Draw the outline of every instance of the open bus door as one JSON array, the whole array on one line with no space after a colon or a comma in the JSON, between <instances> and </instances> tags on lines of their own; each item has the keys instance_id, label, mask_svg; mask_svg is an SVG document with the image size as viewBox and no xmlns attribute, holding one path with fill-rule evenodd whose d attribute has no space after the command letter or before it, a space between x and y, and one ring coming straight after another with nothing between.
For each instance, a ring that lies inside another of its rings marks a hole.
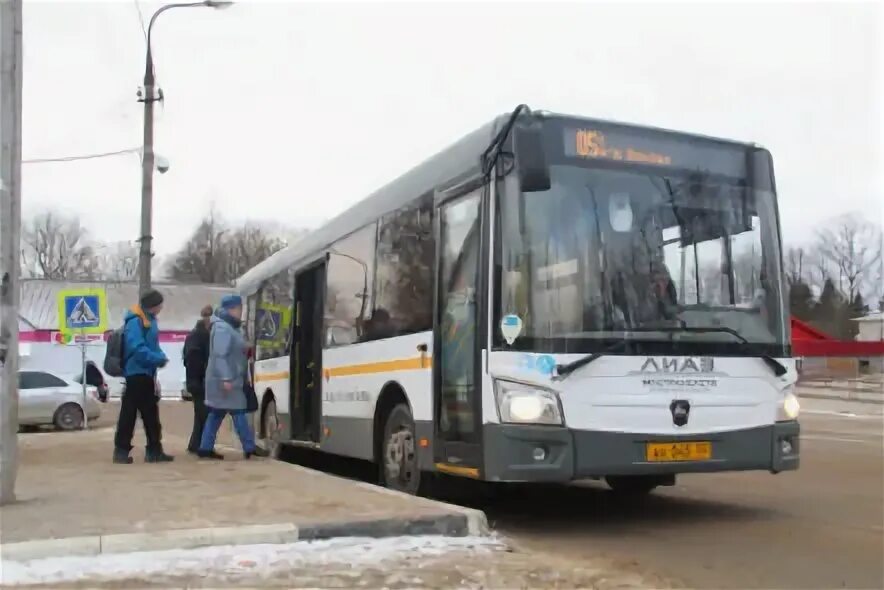
<instances>
[{"instance_id":1,"label":"open bus door","mask_svg":"<svg viewBox=\"0 0 884 590\"><path fill-rule=\"evenodd\" d=\"M294 330L290 361L290 408L292 420L292 440L318 443L320 431L322 380L323 318L326 264L322 261L298 273L295 278Z\"/></svg>"}]
</instances>

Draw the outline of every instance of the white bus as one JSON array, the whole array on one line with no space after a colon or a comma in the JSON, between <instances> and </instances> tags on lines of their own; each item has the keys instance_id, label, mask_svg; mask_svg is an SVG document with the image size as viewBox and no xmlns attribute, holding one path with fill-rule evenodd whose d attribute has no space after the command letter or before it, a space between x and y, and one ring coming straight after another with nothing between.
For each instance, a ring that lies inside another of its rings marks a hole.
<instances>
[{"instance_id":1,"label":"white bus","mask_svg":"<svg viewBox=\"0 0 884 590\"><path fill-rule=\"evenodd\" d=\"M770 153L758 146L638 126L538 112L523 106L475 131L243 275L236 284L248 302L247 331L256 344L254 375L260 406L256 428L271 452L288 443L375 462L384 485L414 493L431 472L497 482L563 482L578 479L603 479L615 490L642 492L673 483L678 473L742 470L796 470L799 463L798 403L793 391L796 376L785 305L778 213ZM295 211L321 195L295 195Z\"/></svg>"}]
</instances>

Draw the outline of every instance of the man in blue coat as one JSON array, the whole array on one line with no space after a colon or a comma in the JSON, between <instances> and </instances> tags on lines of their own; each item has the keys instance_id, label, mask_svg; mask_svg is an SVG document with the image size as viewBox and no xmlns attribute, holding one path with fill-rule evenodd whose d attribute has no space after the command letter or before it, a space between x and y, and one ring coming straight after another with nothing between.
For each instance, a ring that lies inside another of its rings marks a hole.
<instances>
[{"instance_id":1,"label":"man in blue coat","mask_svg":"<svg viewBox=\"0 0 884 590\"><path fill-rule=\"evenodd\" d=\"M157 290L149 290L140 297L140 305L133 306L125 316L123 343L123 371L126 383L121 405L115 438L114 463L129 464L133 462L130 454L137 415L141 414L147 441L145 461L151 463L168 462L174 459L163 451L156 382L157 371L168 363L168 358L159 346L159 331L157 317L163 306L163 297Z\"/></svg>"}]
</instances>

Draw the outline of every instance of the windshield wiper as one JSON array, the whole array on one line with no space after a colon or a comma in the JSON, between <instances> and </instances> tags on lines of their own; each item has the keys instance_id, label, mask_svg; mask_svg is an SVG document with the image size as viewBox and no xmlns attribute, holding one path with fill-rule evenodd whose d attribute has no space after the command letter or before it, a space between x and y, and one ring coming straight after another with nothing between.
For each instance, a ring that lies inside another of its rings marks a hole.
<instances>
[{"instance_id":1,"label":"windshield wiper","mask_svg":"<svg viewBox=\"0 0 884 590\"><path fill-rule=\"evenodd\" d=\"M657 331L671 333L687 332L692 333L726 333L735 337L744 345L752 345L747 339L734 329L724 326L701 326L691 327L683 325L679 327L658 327L645 329L631 330L629 331ZM762 354L757 357L765 362L777 377L784 375L789 371L784 365L769 355Z\"/></svg>"},{"instance_id":2,"label":"windshield wiper","mask_svg":"<svg viewBox=\"0 0 884 590\"><path fill-rule=\"evenodd\" d=\"M632 328L625 331L630 332L661 332L674 334L679 332L702 333L726 333L735 337L744 345L751 345L749 341L737 331L727 327L696 327L681 326L675 327ZM575 371L624 346L631 341L624 339L601 351L590 354L569 363L557 365L556 370L558 379L563 379ZM769 355L759 355L760 359L770 368L777 377L784 375L789 371L784 365Z\"/></svg>"},{"instance_id":3,"label":"windshield wiper","mask_svg":"<svg viewBox=\"0 0 884 590\"><path fill-rule=\"evenodd\" d=\"M617 350L627 344L628 340L624 339L604 349L604 350L587 355L569 363L556 365L556 378L563 379L575 371L593 362L599 358Z\"/></svg>"}]
</instances>

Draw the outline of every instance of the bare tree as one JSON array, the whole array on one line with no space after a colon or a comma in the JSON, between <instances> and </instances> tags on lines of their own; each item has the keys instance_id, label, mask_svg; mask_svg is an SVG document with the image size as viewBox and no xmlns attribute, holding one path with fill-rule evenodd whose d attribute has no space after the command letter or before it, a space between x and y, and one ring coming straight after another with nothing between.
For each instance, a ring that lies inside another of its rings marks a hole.
<instances>
[{"instance_id":1,"label":"bare tree","mask_svg":"<svg viewBox=\"0 0 884 590\"><path fill-rule=\"evenodd\" d=\"M882 250L882 237L881 228L865 220L859 214L854 213L844 215L834 220L829 228L818 231L818 251L831 264L837 276L833 276L848 301L853 301L862 290L865 284L875 277L881 264Z\"/></svg>"},{"instance_id":2,"label":"bare tree","mask_svg":"<svg viewBox=\"0 0 884 590\"><path fill-rule=\"evenodd\" d=\"M809 266L805 250L801 247L789 247L786 251L784 259L785 273L786 277L790 284L794 284L805 281L805 265Z\"/></svg>"},{"instance_id":3,"label":"bare tree","mask_svg":"<svg viewBox=\"0 0 884 590\"><path fill-rule=\"evenodd\" d=\"M94 279L98 269L93 249L86 241L87 233L77 217L66 217L50 211L46 211L35 216L25 223L22 233L22 266L34 277L57 280L84 279Z\"/></svg>"},{"instance_id":4,"label":"bare tree","mask_svg":"<svg viewBox=\"0 0 884 590\"><path fill-rule=\"evenodd\" d=\"M224 272L226 280L233 281L253 266L264 260L284 246L282 239L267 234L261 226L252 223L248 223L242 227L227 233L224 240L224 255L225 265Z\"/></svg>"},{"instance_id":5,"label":"bare tree","mask_svg":"<svg viewBox=\"0 0 884 590\"><path fill-rule=\"evenodd\" d=\"M123 241L109 244L97 244L93 247L98 266L97 274L100 279L112 282L123 282L136 280L138 264L138 246L132 242Z\"/></svg>"},{"instance_id":6,"label":"bare tree","mask_svg":"<svg viewBox=\"0 0 884 590\"><path fill-rule=\"evenodd\" d=\"M208 283L224 283L224 257L223 238L227 230L216 209L213 205L207 214L199 224L189 240L177 255L171 269L171 275L175 280Z\"/></svg>"},{"instance_id":7,"label":"bare tree","mask_svg":"<svg viewBox=\"0 0 884 590\"><path fill-rule=\"evenodd\" d=\"M189 240L177 255L171 269L171 276L178 280L208 283L230 283L252 267L286 245L285 239L279 235L274 235L263 226L255 223L247 223L241 227L231 228L222 220L213 207L200 223Z\"/></svg>"},{"instance_id":8,"label":"bare tree","mask_svg":"<svg viewBox=\"0 0 884 590\"><path fill-rule=\"evenodd\" d=\"M819 244L815 244L808 252L806 256L805 265L807 269L807 283L819 293L821 293L827 280L833 276L832 265L829 259L820 249Z\"/></svg>"}]
</instances>

